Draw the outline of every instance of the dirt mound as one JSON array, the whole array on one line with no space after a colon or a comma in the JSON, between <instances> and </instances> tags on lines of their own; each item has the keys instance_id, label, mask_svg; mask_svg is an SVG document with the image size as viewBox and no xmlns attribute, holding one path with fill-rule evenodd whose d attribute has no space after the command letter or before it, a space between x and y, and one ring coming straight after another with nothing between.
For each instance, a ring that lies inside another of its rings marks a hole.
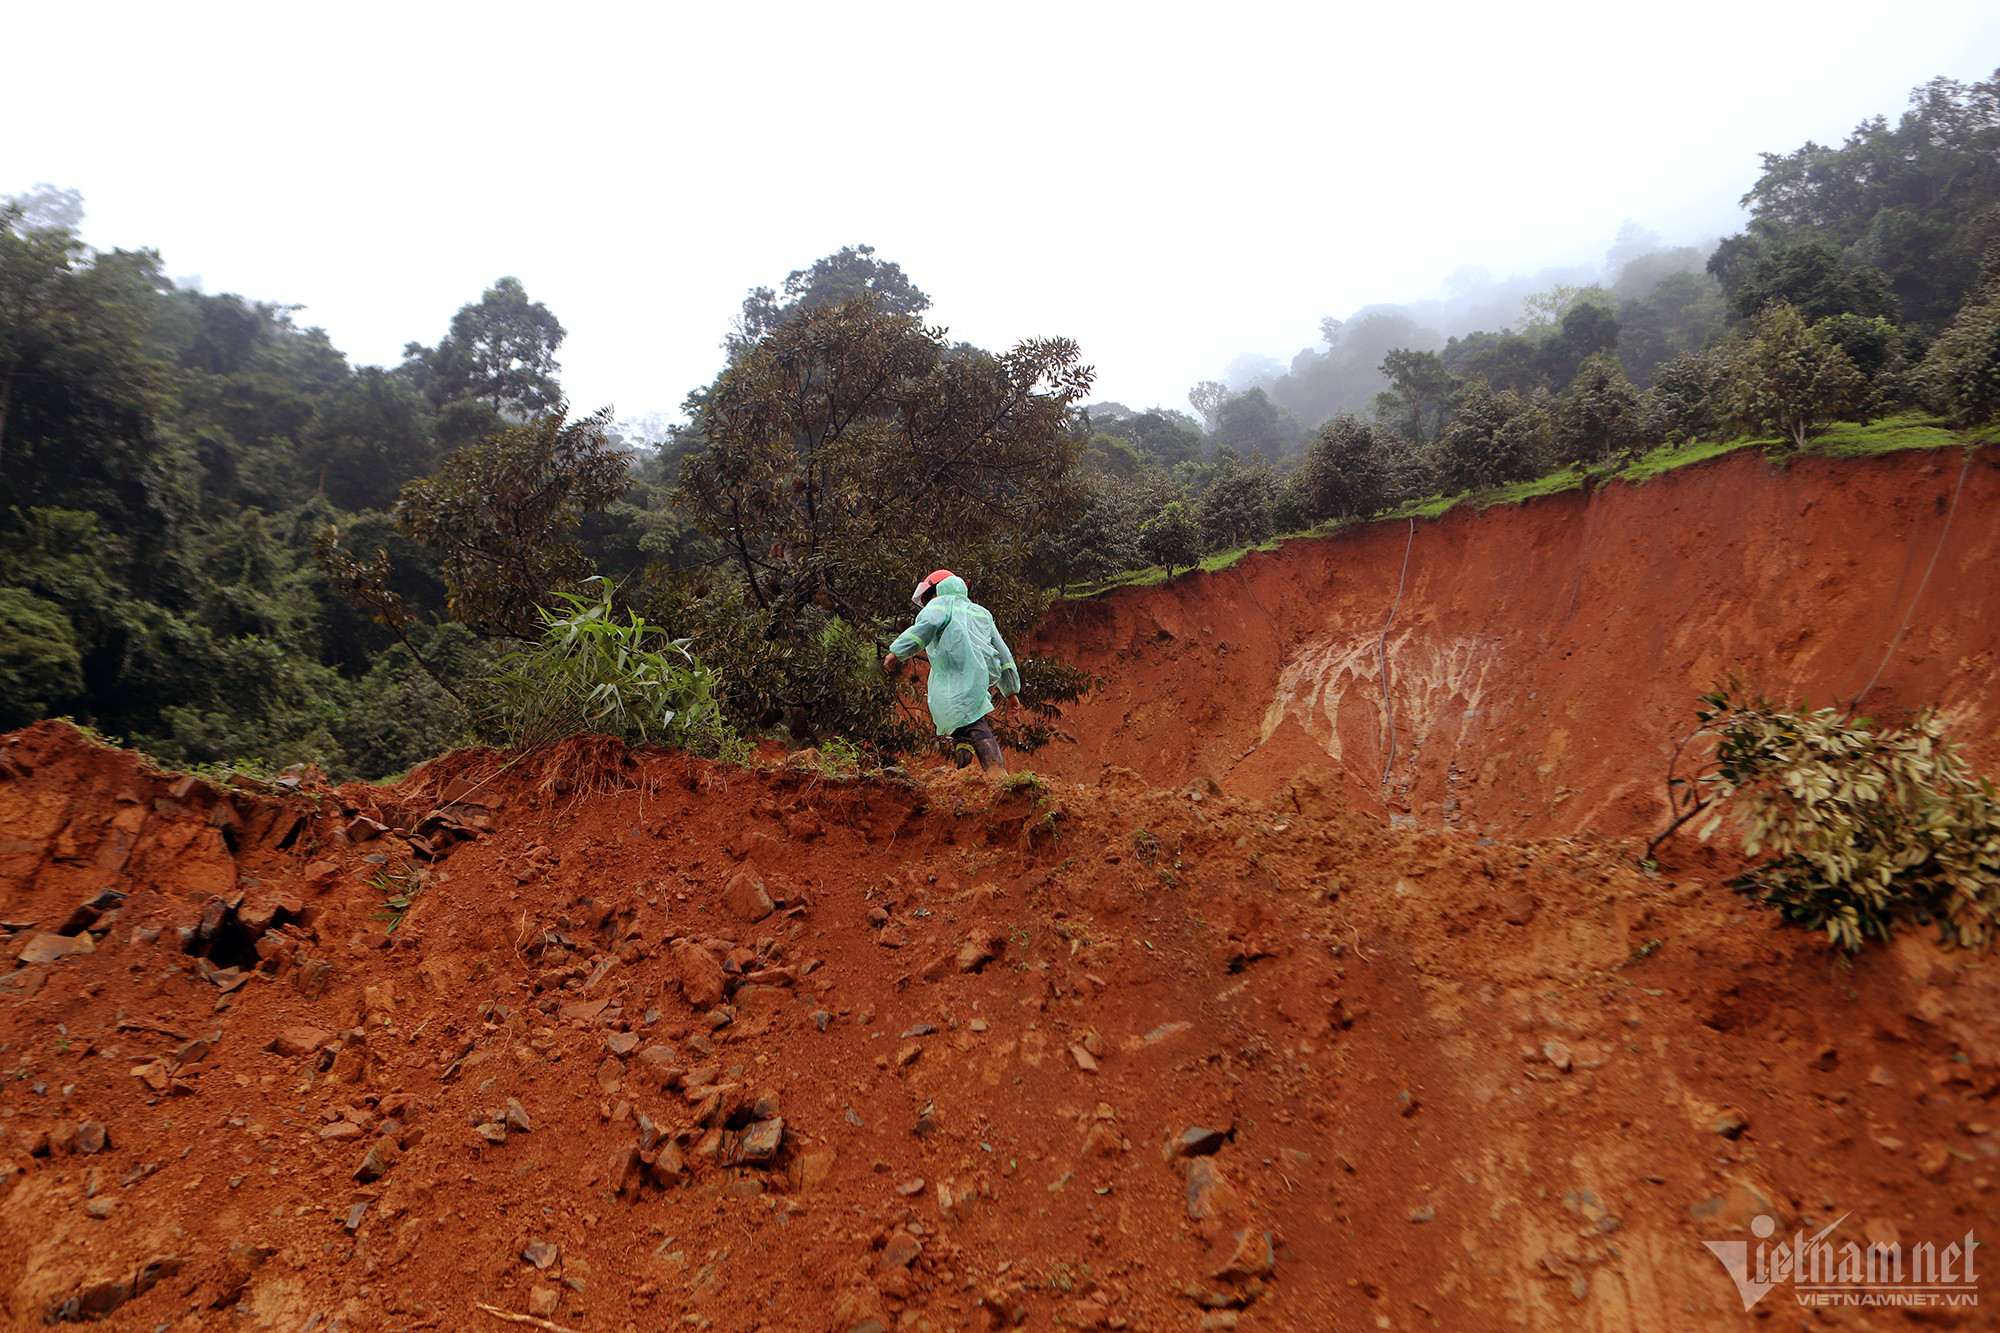
<instances>
[{"instance_id":1,"label":"dirt mound","mask_svg":"<svg viewBox=\"0 0 2000 1333\"><path fill-rule=\"evenodd\" d=\"M1232 569L1059 606L1033 645L1069 657L1109 682L1065 719L1079 743L1049 755L1052 770L1086 781L1112 763L1166 786L1206 777L1232 793L1261 799L1305 763L1328 764L1345 774L1355 804L1432 826L1531 836L1589 830L1612 835L1650 831L1664 824L1665 763L1691 724L1696 697L1733 669L1773 700L1848 701L1871 684L1865 711L1879 715L1940 703L1980 764L2000 766L2000 723L1991 686L2000 650L2000 449L1903 453L1859 461L1801 460L1777 468L1750 450L1666 474L1638 488L1622 484L1478 512L1464 505L1434 520L1374 524L1248 556Z\"/></svg>"},{"instance_id":2,"label":"dirt mound","mask_svg":"<svg viewBox=\"0 0 2000 1333\"><path fill-rule=\"evenodd\" d=\"M1617 845L1389 828L1349 808L1337 774L1307 769L1255 803L1201 785L1168 791L1115 767L1090 786L1025 778L1000 789L955 773L837 782L799 765L756 773L591 743L531 765L476 752L446 757L396 787L214 787L45 724L6 738L0 760L0 901L14 967L0 978L0 1306L13 1325L97 1317L116 1328L507 1329L506 1315L567 1329L1352 1328L1737 1329L1747 1320L1733 1283L1700 1241L1743 1238L1751 1219L1943 1243L1989 1223L2000 1049L1992 970L1913 941L1845 963L1709 883L1640 873Z\"/></svg>"}]
</instances>

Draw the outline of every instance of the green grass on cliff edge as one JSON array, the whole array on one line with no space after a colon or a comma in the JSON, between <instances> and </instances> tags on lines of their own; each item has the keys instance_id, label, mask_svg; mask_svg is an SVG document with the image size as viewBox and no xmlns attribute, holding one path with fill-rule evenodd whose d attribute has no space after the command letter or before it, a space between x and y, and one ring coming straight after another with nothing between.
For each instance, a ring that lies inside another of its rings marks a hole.
<instances>
[{"instance_id":1,"label":"green grass on cliff edge","mask_svg":"<svg viewBox=\"0 0 2000 1333\"><path fill-rule=\"evenodd\" d=\"M1588 470L1601 483L1619 481L1638 486L1662 474L1740 450L1760 448L1774 464L1783 465L1801 457L1858 458L1906 450L2000 444L2000 431L1954 432L1941 417L1920 413L1903 413L1867 423L1839 423L1799 452L1781 438L1744 438L1662 445L1630 461ZM1462 503L1484 510L1496 505L1513 504L1581 487L1586 471L1567 467L1531 481L1453 496L1432 496L1365 519L1327 522L1306 530L1282 534L1263 543L1216 553L1201 561L1198 568L1208 573L1228 569L1252 550L1274 550L1290 539L1325 536L1360 523L1435 517ZM1122 574L1069 594L1073 600L1090 597L1120 587L1154 586L1166 582L1166 572L1158 566Z\"/></svg>"}]
</instances>

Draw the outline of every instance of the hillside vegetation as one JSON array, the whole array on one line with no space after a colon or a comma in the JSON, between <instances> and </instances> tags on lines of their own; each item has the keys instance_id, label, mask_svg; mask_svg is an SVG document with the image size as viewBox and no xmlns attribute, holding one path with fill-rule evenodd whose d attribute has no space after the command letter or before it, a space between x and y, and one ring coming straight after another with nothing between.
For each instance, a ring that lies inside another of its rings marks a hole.
<instances>
[{"instance_id":1,"label":"hillside vegetation","mask_svg":"<svg viewBox=\"0 0 2000 1333\"><path fill-rule=\"evenodd\" d=\"M0 244L0 728L67 714L179 763L318 763L335 776L383 776L472 738L510 740L495 663L544 639L546 617L601 576L636 648L692 653L733 729L808 744L840 735L885 755L926 743L920 707L877 667L914 577L942 564L960 572L1017 642L1063 591L1220 560L1275 536L1385 514L1433 512L1466 496L1483 504L1657 470L1753 443L1781 455L1913 447L1971 438L2000 413L2000 81L1925 84L1899 121L1868 120L1842 145L1771 155L1746 197L1754 222L1706 256L1626 239L1609 286L1558 286L1529 296L1512 322L1445 340L1383 309L1326 325L1326 344L1265 386L1196 385L1188 412L1093 402L1081 348L1059 337L989 352L922 323L931 298L867 246L848 247L749 295L725 343L726 367L686 397L684 423L666 430L572 410L559 381L563 324L514 279L502 277L395 367L357 366L285 306L176 285L151 251L93 251L79 240L82 200L49 187L6 204ZM1076 667L1046 657L1022 663L1032 713L1002 738L1029 749L1056 737L1056 706L1092 684Z\"/></svg>"}]
</instances>

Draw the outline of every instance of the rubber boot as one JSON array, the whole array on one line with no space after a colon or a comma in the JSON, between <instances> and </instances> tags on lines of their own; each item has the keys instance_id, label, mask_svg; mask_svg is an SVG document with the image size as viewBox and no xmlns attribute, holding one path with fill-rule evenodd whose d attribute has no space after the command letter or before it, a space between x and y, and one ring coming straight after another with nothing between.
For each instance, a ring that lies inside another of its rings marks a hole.
<instances>
[{"instance_id":1,"label":"rubber boot","mask_svg":"<svg viewBox=\"0 0 2000 1333\"><path fill-rule=\"evenodd\" d=\"M974 742L983 770L998 769L1003 776L1007 771L1001 749L996 739L981 738Z\"/></svg>"}]
</instances>

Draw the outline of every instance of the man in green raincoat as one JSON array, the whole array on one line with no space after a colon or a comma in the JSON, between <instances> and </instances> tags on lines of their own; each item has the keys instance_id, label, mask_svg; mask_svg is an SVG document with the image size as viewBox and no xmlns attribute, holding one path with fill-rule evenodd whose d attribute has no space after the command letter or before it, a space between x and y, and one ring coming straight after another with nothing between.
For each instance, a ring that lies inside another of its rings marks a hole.
<instances>
[{"instance_id":1,"label":"man in green raincoat","mask_svg":"<svg viewBox=\"0 0 2000 1333\"><path fill-rule=\"evenodd\" d=\"M1015 661L988 611L970 599L966 583L948 570L937 570L917 585L911 600L922 609L914 624L895 639L882 665L893 674L900 660L922 651L929 656L928 704L938 735L952 737L956 764L963 769L976 754L984 770L1007 768L987 718L994 708L991 692L997 687L1017 712L1023 709L1019 696L1021 684Z\"/></svg>"}]
</instances>

